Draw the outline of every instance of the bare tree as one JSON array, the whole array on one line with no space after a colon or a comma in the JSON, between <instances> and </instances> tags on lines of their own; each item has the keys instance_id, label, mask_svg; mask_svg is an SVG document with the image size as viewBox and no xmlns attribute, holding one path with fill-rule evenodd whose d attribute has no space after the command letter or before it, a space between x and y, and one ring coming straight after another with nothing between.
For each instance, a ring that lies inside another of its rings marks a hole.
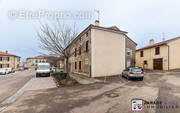
<instances>
[{"instance_id":1,"label":"bare tree","mask_svg":"<svg viewBox=\"0 0 180 113\"><path fill-rule=\"evenodd\" d=\"M55 56L61 58L63 58L62 57L66 59L66 71L69 72L69 68L68 67L69 63L68 60L70 55L69 51L67 51L65 52L64 50L71 42L77 35L77 27L76 29L75 24L73 27L67 26L63 24L62 24L58 21L57 20L57 24L51 26L47 24L41 24L40 31L37 32L37 34L39 41L39 45L40 49L47 51L50 54L48 55Z\"/></svg>"},{"instance_id":2,"label":"bare tree","mask_svg":"<svg viewBox=\"0 0 180 113\"><path fill-rule=\"evenodd\" d=\"M62 57L62 56L66 58L69 57L69 53L65 53L64 49L66 48L77 35L77 29L75 25L72 27L62 24L58 21L57 20L57 24L51 26L47 24L41 24L40 31L37 32L37 34L39 41L39 45L40 49L47 51L50 55L58 57Z\"/></svg>"}]
</instances>

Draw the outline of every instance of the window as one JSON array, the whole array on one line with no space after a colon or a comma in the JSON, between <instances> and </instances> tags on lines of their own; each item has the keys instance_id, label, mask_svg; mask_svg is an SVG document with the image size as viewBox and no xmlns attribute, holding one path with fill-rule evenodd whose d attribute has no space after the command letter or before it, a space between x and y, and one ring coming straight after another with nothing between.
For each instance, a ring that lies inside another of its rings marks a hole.
<instances>
[{"instance_id":1,"label":"window","mask_svg":"<svg viewBox=\"0 0 180 113\"><path fill-rule=\"evenodd\" d=\"M140 51L140 57L143 57L144 55L144 51Z\"/></svg>"},{"instance_id":2,"label":"window","mask_svg":"<svg viewBox=\"0 0 180 113\"><path fill-rule=\"evenodd\" d=\"M144 64L145 65L147 65L147 61L145 59Z\"/></svg>"},{"instance_id":3,"label":"window","mask_svg":"<svg viewBox=\"0 0 180 113\"><path fill-rule=\"evenodd\" d=\"M0 64L0 68L2 68L2 64Z\"/></svg>"},{"instance_id":4,"label":"window","mask_svg":"<svg viewBox=\"0 0 180 113\"><path fill-rule=\"evenodd\" d=\"M2 57L2 61L9 61L9 57Z\"/></svg>"},{"instance_id":5,"label":"window","mask_svg":"<svg viewBox=\"0 0 180 113\"><path fill-rule=\"evenodd\" d=\"M88 37L88 31L86 34L86 37Z\"/></svg>"},{"instance_id":6,"label":"window","mask_svg":"<svg viewBox=\"0 0 180 113\"><path fill-rule=\"evenodd\" d=\"M75 62L75 69L77 69L77 62Z\"/></svg>"},{"instance_id":7,"label":"window","mask_svg":"<svg viewBox=\"0 0 180 113\"><path fill-rule=\"evenodd\" d=\"M77 48L75 48L75 52L74 53L76 54L74 54L76 58L77 54Z\"/></svg>"},{"instance_id":8,"label":"window","mask_svg":"<svg viewBox=\"0 0 180 113\"><path fill-rule=\"evenodd\" d=\"M128 51L127 54L127 56L131 56L131 51Z\"/></svg>"},{"instance_id":9,"label":"window","mask_svg":"<svg viewBox=\"0 0 180 113\"><path fill-rule=\"evenodd\" d=\"M8 68L9 66L9 64L2 64L2 68Z\"/></svg>"},{"instance_id":10,"label":"window","mask_svg":"<svg viewBox=\"0 0 180 113\"><path fill-rule=\"evenodd\" d=\"M79 48L79 55L81 55L81 45Z\"/></svg>"},{"instance_id":11,"label":"window","mask_svg":"<svg viewBox=\"0 0 180 113\"><path fill-rule=\"evenodd\" d=\"M2 57L0 57L0 61L2 61Z\"/></svg>"},{"instance_id":12,"label":"window","mask_svg":"<svg viewBox=\"0 0 180 113\"><path fill-rule=\"evenodd\" d=\"M156 47L155 50L155 55L159 55L160 53L160 47Z\"/></svg>"},{"instance_id":13,"label":"window","mask_svg":"<svg viewBox=\"0 0 180 113\"><path fill-rule=\"evenodd\" d=\"M81 61L79 61L79 70L81 70Z\"/></svg>"},{"instance_id":14,"label":"window","mask_svg":"<svg viewBox=\"0 0 180 113\"><path fill-rule=\"evenodd\" d=\"M86 41L86 52L88 52L88 41Z\"/></svg>"}]
</instances>

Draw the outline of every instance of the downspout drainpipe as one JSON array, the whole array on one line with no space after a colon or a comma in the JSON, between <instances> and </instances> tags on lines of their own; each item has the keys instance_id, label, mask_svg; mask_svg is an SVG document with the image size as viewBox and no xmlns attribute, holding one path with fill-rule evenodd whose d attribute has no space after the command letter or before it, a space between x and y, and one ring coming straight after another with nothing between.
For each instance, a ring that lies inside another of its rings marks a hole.
<instances>
[{"instance_id":1,"label":"downspout drainpipe","mask_svg":"<svg viewBox=\"0 0 180 113\"><path fill-rule=\"evenodd\" d=\"M170 56L170 51L168 43L166 43L166 45L168 48L168 71L170 70L169 66L170 68L170 60L169 62Z\"/></svg>"}]
</instances>

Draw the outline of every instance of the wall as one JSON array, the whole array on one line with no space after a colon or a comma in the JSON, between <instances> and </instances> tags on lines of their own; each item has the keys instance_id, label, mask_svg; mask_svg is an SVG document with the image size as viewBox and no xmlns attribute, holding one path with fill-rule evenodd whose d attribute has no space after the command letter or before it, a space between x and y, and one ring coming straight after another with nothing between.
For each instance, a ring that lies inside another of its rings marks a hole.
<instances>
[{"instance_id":1,"label":"wall","mask_svg":"<svg viewBox=\"0 0 180 113\"><path fill-rule=\"evenodd\" d=\"M180 37L179 39L172 41L169 43L170 49L170 58L169 56L170 60L170 67L168 67L172 70L173 69L180 69Z\"/></svg>"},{"instance_id":2,"label":"wall","mask_svg":"<svg viewBox=\"0 0 180 113\"><path fill-rule=\"evenodd\" d=\"M70 46L66 49L66 53L70 53L68 60L68 65L67 63L67 60L66 57L64 62L65 64L64 68L65 66L65 71L71 73L73 73L86 76L90 77L91 61L90 55L91 53L91 41L90 39L91 35L91 31L88 29L82 33L81 36L77 37ZM88 52L86 52L86 41L88 41ZM79 47L81 47L81 55L79 55ZM79 69L79 61L81 61L81 69ZM75 57L75 48L77 48L77 54ZM77 67L75 70L75 62L77 62ZM85 34L88 33L88 36ZM67 68L67 64L68 66L68 70Z\"/></svg>"},{"instance_id":3,"label":"wall","mask_svg":"<svg viewBox=\"0 0 180 113\"><path fill-rule=\"evenodd\" d=\"M128 67L128 61L130 61L130 66L135 66L135 61L136 49L136 45L133 41L128 38L126 38L126 63L126 67ZM131 55L129 56L127 53L129 51L131 51Z\"/></svg>"},{"instance_id":4,"label":"wall","mask_svg":"<svg viewBox=\"0 0 180 113\"><path fill-rule=\"evenodd\" d=\"M152 71L153 67L153 59L162 58L163 58L163 70L168 70L168 47L166 45L160 46L160 55L155 55L155 47L147 49L142 50L144 51L144 57L140 57L140 51L136 51L136 66L143 67L145 69L151 69ZM147 60L147 64L149 65L144 65L144 61Z\"/></svg>"},{"instance_id":5,"label":"wall","mask_svg":"<svg viewBox=\"0 0 180 113\"><path fill-rule=\"evenodd\" d=\"M117 33L112 33L112 32L95 29L92 29L92 34L91 32L92 38L91 36L92 50L92 56L91 54L92 60L92 77L99 77L106 76L117 75L122 73L123 69L125 69L125 36L121 34Z\"/></svg>"},{"instance_id":6,"label":"wall","mask_svg":"<svg viewBox=\"0 0 180 113\"><path fill-rule=\"evenodd\" d=\"M0 56L3 57L9 57L9 61L0 61L0 64L9 64L10 69L11 68L15 68L13 69L18 70L19 65L20 61L20 58L19 57L11 56Z\"/></svg>"}]
</instances>

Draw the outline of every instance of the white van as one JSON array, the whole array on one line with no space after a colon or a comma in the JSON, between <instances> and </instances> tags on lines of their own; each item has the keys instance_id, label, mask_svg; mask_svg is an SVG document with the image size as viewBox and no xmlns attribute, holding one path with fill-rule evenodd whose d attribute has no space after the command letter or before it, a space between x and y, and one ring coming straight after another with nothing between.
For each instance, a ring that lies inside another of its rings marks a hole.
<instances>
[{"instance_id":1,"label":"white van","mask_svg":"<svg viewBox=\"0 0 180 113\"><path fill-rule=\"evenodd\" d=\"M48 63L38 63L36 70L36 77L45 76L50 76L51 71L50 66L50 64Z\"/></svg>"}]
</instances>

